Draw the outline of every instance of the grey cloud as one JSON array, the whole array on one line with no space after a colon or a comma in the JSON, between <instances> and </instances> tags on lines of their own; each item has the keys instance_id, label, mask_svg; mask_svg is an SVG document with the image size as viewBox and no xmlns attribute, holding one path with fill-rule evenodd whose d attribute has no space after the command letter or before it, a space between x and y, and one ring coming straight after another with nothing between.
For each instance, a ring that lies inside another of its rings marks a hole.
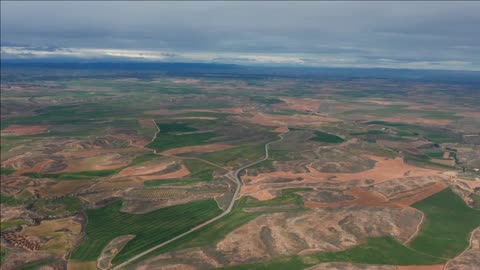
<instances>
[{"instance_id":1,"label":"grey cloud","mask_svg":"<svg viewBox=\"0 0 480 270\"><path fill-rule=\"evenodd\" d=\"M34 47L55 46L69 48L103 48L156 50L173 53L186 53L191 52L245 54L296 54L307 63L329 63L317 60L326 55L336 58L356 59L357 64L374 66L383 63L385 59L392 59L396 63L419 62L444 63L450 61L469 63L465 68L480 69L480 33L478 29L480 22L480 2L183 2L33 2L1 2L1 15L2 47L11 44L27 44ZM251 58L239 56L242 62ZM232 62L238 56L228 57ZM223 56L218 56L215 61L220 61ZM303 54L311 55L304 58Z\"/></svg>"}]
</instances>

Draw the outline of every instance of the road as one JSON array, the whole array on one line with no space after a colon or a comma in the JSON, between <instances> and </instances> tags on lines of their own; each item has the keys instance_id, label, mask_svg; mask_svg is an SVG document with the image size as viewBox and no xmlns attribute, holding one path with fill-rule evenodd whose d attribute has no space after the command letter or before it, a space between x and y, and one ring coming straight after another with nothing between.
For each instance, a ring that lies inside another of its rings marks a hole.
<instances>
[{"instance_id":1,"label":"road","mask_svg":"<svg viewBox=\"0 0 480 270\"><path fill-rule=\"evenodd\" d=\"M112 270L117 270L121 269L129 264L150 253L185 236L202 228L220 219L229 214L232 210L239 195L242 185L239 175L242 170L266 160L269 158L269 153L268 148L270 144L278 142L284 140L283 135L289 131L279 134L280 139L266 143L264 147L265 149L265 154L264 158L249 164L243 166L239 168L233 172L233 179L237 186L231 201L229 205L225 211L221 214L181 234L151 248L140 253L118 265L112 268Z\"/></svg>"}]
</instances>

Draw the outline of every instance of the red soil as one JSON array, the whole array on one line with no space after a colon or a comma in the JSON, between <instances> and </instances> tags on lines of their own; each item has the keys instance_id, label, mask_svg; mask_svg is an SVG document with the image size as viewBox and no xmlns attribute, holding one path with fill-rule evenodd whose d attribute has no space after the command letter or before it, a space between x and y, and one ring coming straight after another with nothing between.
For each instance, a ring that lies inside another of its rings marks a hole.
<instances>
[{"instance_id":1,"label":"red soil","mask_svg":"<svg viewBox=\"0 0 480 270\"><path fill-rule=\"evenodd\" d=\"M153 128L155 127L154 123L152 119L138 119L138 122L141 127L146 128L151 128L149 127Z\"/></svg>"},{"instance_id":2,"label":"red soil","mask_svg":"<svg viewBox=\"0 0 480 270\"><path fill-rule=\"evenodd\" d=\"M218 144L208 144L210 145L206 145L192 146L175 148L171 149L161 152L161 154L166 155L172 155L191 152L211 152L228 149L233 147L232 145Z\"/></svg>"},{"instance_id":3,"label":"red soil","mask_svg":"<svg viewBox=\"0 0 480 270\"><path fill-rule=\"evenodd\" d=\"M49 164L53 162L53 160L47 160L45 161L39 162L35 164L32 168L24 169L15 171L12 175L15 176L19 176L25 173L37 173L41 172L44 167Z\"/></svg>"},{"instance_id":4,"label":"red soil","mask_svg":"<svg viewBox=\"0 0 480 270\"><path fill-rule=\"evenodd\" d=\"M352 205L367 207L379 207L402 208L407 207L411 205L441 191L446 188L446 185L438 181L437 183L424 187L406 192L396 194L388 198L377 192L364 189L359 187L354 187L344 193L355 197L356 199L337 202L326 203L322 202L306 201L305 206L310 208L325 207L334 207Z\"/></svg>"},{"instance_id":5,"label":"red soil","mask_svg":"<svg viewBox=\"0 0 480 270\"><path fill-rule=\"evenodd\" d=\"M416 167L412 165L404 163L403 158L387 159L382 157L370 156L368 158L375 160L376 164L374 168L362 172L354 173L329 173L321 172L309 165L305 166L310 172L302 173L297 173L278 171L267 173L262 173L255 176L244 176L243 181L249 184L243 186L240 194L243 196L253 194L266 188L270 188L275 186L275 183L261 184L262 180L274 178L281 178L292 179L303 178L302 182L303 184L327 182L344 182L352 180L365 179L371 179L378 183L392 179L404 177L405 175L412 176L425 176L438 175L438 171L429 169ZM333 180L328 180L333 178Z\"/></svg>"},{"instance_id":6,"label":"red soil","mask_svg":"<svg viewBox=\"0 0 480 270\"><path fill-rule=\"evenodd\" d=\"M117 149L97 149L85 150L77 151L59 152L55 154L57 155L61 155L67 158L91 157L96 156L103 153L117 153L134 152L141 151L137 148L119 148Z\"/></svg>"},{"instance_id":7,"label":"red soil","mask_svg":"<svg viewBox=\"0 0 480 270\"><path fill-rule=\"evenodd\" d=\"M121 177L130 176L142 175L151 174L165 170L168 166L172 164L171 162L169 163L165 163L147 166L140 166L130 167L126 168L115 175L111 178L117 178Z\"/></svg>"},{"instance_id":8,"label":"red soil","mask_svg":"<svg viewBox=\"0 0 480 270\"><path fill-rule=\"evenodd\" d=\"M16 136L25 135L29 135L43 133L48 131L48 125L11 125L1 131L2 134L14 135Z\"/></svg>"}]
</instances>

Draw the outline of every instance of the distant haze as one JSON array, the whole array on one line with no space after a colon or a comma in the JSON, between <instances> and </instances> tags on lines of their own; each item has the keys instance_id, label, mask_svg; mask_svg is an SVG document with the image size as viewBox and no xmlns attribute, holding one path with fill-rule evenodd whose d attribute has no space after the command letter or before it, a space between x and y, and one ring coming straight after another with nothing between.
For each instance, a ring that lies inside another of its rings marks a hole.
<instances>
[{"instance_id":1,"label":"distant haze","mask_svg":"<svg viewBox=\"0 0 480 270\"><path fill-rule=\"evenodd\" d=\"M62 2L58 1L10 2L1 1L1 25L2 59L37 59L111 60L179 62L212 62L263 65L292 66L360 67L412 68L429 69L480 70L480 2L267 2Z\"/></svg>"}]
</instances>

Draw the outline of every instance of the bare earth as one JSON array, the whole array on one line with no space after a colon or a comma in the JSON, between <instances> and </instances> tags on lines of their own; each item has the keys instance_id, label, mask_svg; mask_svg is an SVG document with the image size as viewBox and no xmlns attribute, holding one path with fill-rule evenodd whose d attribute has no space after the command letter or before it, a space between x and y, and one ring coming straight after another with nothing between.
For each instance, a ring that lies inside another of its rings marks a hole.
<instances>
[{"instance_id":1,"label":"bare earth","mask_svg":"<svg viewBox=\"0 0 480 270\"><path fill-rule=\"evenodd\" d=\"M219 144L208 144L210 145L206 145L192 146L175 148L164 151L159 154L166 155L174 155L191 152L211 152L223 150L228 149L233 147L235 147L231 145Z\"/></svg>"}]
</instances>

